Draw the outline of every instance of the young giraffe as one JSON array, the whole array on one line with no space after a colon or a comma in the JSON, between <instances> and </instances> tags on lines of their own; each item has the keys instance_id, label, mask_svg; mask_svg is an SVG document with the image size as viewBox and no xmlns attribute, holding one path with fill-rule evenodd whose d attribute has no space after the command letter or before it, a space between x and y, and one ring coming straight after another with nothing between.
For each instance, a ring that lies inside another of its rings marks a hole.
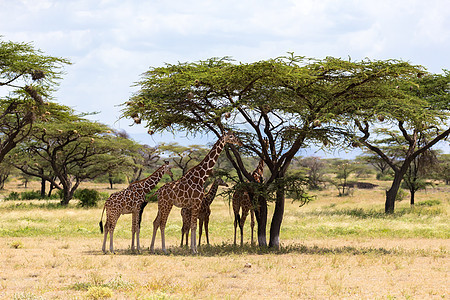
<instances>
[{"instance_id":1,"label":"young giraffe","mask_svg":"<svg viewBox=\"0 0 450 300\"><path fill-rule=\"evenodd\" d=\"M197 254L196 235L196 231L198 214L200 209L204 192L203 185L210 174L222 150L227 143L239 145L243 145L239 140L230 130L220 138L202 161L196 166L190 169L186 174L176 181L168 183L163 186L156 192L158 203L158 212L153 224L153 235L150 249L153 253L157 229L160 228L161 234L162 249L166 254L165 243L165 227L168 217L173 205L183 208L186 207L191 209L191 218L190 222L191 236L191 251Z\"/></svg>"},{"instance_id":2,"label":"young giraffe","mask_svg":"<svg viewBox=\"0 0 450 300\"><path fill-rule=\"evenodd\" d=\"M113 234L119 215L132 213L132 239L131 248L134 252L134 241L136 236L137 251L140 252L140 243L139 239L140 229L140 224L143 208L147 202L145 200L146 194L150 192L162 178L164 174L168 174L172 177L173 175L170 169L169 162L165 160L165 164L156 170L153 174L146 178L132 183L125 189L114 193L109 197L105 203L100 222L99 221L100 230L103 234L103 227L102 222L103 214L106 208L106 219L102 251L105 253L107 235L109 232L110 238L110 252L114 254L113 247Z\"/></svg>"},{"instance_id":3,"label":"young giraffe","mask_svg":"<svg viewBox=\"0 0 450 300\"><path fill-rule=\"evenodd\" d=\"M248 191L238 190L233 194L232 203L235 218L234 221L234 245L236 245L236 233L237 225L239 224L241 236L241 246L243 246L243 229L248 212L250 209L251 219L251 224L250 222L251 230L251 243L253 246L254 240L254 227L255 223L254 218L254 208ZM259 183L263 183L264 160L261 158L256 169L251 174L255 181ZM242 214L240 217L239 212L242 208ZM266 139L265 144L267 145L268 141Z\"/></svg>"},{"instance_id":4,"label":"young giraffe","mask_svg":"<svg viewBox=\"0 0 450 300\"><path fill-rule=\"evenodd\" d=\"M209 218L211 211L210 206L214 199L216 195L219 186L223 186L228 187L228 185L220 178L216 178L212 184L208 192L204 195L199 213L198 212L199 228L199 237L198 246L201 242L202 228L204 224L207 243L209 246L209 235L208 230ZM183 240L185 234L186 236L186 246L188 245L189 227L190 227L191 211L189 208L181 208L181 214L183 222L182 231L181 246L183 246Z\"/></svg>"}]
</instances>

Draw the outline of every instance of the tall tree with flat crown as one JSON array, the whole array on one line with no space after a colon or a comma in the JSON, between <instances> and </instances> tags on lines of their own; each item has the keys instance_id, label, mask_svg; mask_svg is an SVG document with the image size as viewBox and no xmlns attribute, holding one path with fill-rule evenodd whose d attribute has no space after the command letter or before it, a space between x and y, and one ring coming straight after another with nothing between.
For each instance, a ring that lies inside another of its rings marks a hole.
<instances>
[{"instance_id":1,"label":"tall tree with flat crown","mask_svg":"<svg viewBox=\"0 0 450 300\"><path fill-rule=\"evenodd\" d=\"M250 154L263 160L269 171L268 177L261 184L261 190L268 191L252 198L258 208L256 216L258 224L258 242L260 246L266 245L267 203L270 199L276 202L270 230L269 246L278 247L286 194L307 202L300 185L286 176L290 163L299 150L313 144L339 147L351 143L347 128L342 128L340 123L345 117L370 108L375 109L380 101L406 98L404 92L391 93L391 82L399 77L406 78L422 69L400 61L368 61L353 62L330 57L320 60L291 55L252 63L236 63L229 58L213 58L203 61L150 68L138 83L140 90L125 103L122 117L128 117L138 124L143 120L150 134L157 132L185 132L193 135L197 134L212 133L219 137L224 130L233 129L245 145L239 151L232 145L224 151L236 170L240 181L257 184L242 161L241 154ZM264 138L268 139L267 147Z\"/></svg>"}]
</instances>

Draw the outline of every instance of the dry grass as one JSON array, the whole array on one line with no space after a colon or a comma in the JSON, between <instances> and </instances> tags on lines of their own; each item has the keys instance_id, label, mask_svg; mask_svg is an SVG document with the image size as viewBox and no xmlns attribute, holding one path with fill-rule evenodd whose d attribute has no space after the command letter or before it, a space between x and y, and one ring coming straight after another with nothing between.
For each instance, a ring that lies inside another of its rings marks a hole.
<instances>
[{"instance_id":1,"label":"dry grass","mask_svg":"<svg viewBox=\"0 0 450 300\"><path fill-rule=\"evenodd\" d=\"M153 219L156 214L156 204L149 204L145 210L141 238L145 249L141 255L134 255L129 251L131 235L131 215L122 216L119 220L115 236L116 255L102 255L101 250L102 237L98 228L102 207L87 210L72 206L65 209L31 207L11 208L12 202L0 202L0 298L5 299L207 299L262 299L266 298L283 299L436 299L449 298L449 282L450 259L448 251L450 234L448 216L450 190L446 187L419 193L417 201L440 200L442 205L410 211L406 200L397 205L398 215L387 217L381 214L384 192L382 188L371 191L355 191L353 197L339 198L334 190L318 192L318 199L305 207L299 208L296 203L287 203L281 234L283 248L277 252L255 249L247 245L242 249L233 247L233 220L227 203L218 198L213 204L210 225L211 247L203 246L197 256L190 255L188 250L179 248L181 225L180 209L174 208L169 218L166 232L170 255L164 255L159 251L155 254L148 253ZM0 196L18 188L12 182ZM245 241L249 240L249 220L246 221ZM158 234L155 248L160 249L160 239Z\"/></svg>"}]
</instances>

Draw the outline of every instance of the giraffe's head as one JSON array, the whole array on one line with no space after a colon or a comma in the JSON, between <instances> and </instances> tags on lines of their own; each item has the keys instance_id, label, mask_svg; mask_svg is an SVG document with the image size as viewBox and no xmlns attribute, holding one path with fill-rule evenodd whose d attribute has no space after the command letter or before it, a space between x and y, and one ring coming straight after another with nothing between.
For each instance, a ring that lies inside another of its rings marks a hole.
<instances>
[{"instance_id":1,"label":"giraffe's head","mask_svg":"<svg viewBox=\"0 0 450 300\"><path fill-rule=\"evenodd\" d=\"M216 180L218 185L221 186L223 186L228 187L228 184L221 178L217 178Z\"/></svg>"},{"instance_id":2,"label":"giraffe's head","mask_svg":"<svg viewBox=\"0 0 450 300\"><path fill-rule=\"evenodd\" d=\"M243 146L242 142L239 139L235 134L235 133L230 130L224 135L224 139L225 143L234 144L239 146Z\"/></svg>"},{"instance_id":3,"label":"giraffe's head","mask_svg":"<svg viewBox=\"0 0 450 300\"><path fill-rule=\"evenodd\" d=\"M172 180L173 182L173 174L171 170L172 166L168 163L170 162L166 160L167 161L164 161L165 164L163 166L163 175L166 174L168 174Z\"/></svg>"}]
</instances>

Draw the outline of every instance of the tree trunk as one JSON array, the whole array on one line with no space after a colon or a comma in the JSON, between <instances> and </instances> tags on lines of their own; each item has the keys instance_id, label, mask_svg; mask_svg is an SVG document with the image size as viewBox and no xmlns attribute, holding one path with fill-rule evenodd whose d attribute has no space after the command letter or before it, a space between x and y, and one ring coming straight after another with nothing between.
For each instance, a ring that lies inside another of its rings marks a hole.
<instances>
[{"instance_id":1,"label":"tree trunk","mask_svg":"<svg viewBox=\"0 0 450 300\"><path fill-rule=\"evenodd\" d=\"M266 234L267 218L267 201L264 197L260 196L259 195L258 203L258 207L255 211L255 215L257 223L257 228L258 244L261 248L267 246Z\"/></svg>"},{"instance_id":2,"label":"tree trunk","mask_svg":"<svg viewBox=\"0 0 450 300\"><path fill-rule=\"evenodd\" d=\"M397 171L396 173L395 171L394 179L390 189L386 191L385 214L389 214L394 213L395 201L404 173L405 172L401 172Z\"/></svg>"},{"instance_id":3,"label":"tree trunk","mask_svg":"<svg viewBox=\"0 0 450 300\"><path fill-rule=\"evenodd\" d=\"M113 179L110 173L109 175L109 179L108 177L110 185L110 189L113 189Z\"/></svg>"},{"instance_id":4,"label":"tree trunk","mask_svg":"<svg viewBox=\"0 0 450 300\"><path fill-rule=\"evenodd\" d=\"M0 178L0 190L3 190L4 188L4 186L6 181L9 176L9 174L7 175L1 175Z\"/></svg>"},{"instance_id":5,"label":"tree trunk","mask_svg":"<svg viewBox=\"0 0 450 300\"><path fill-rule=\"evenodd\" d=\"M279 188L276 192L276 201L275 208L272 219L270 231L270 236L269 247L272 247L278 249L279 247L279 238L282 220L283 220L285 201L284 189L283 188Z\"/></svg>"},{"instance_id":6,"label":"tree trunk","mask_svg":"<svg viewBox=\"0 0 450 300\"><path fill-rule=\"evenodd\" d=\"M51 197L53 189L54 189L54 185L51 183L50 182L49 190L47 196L49 199Z\"/></svg>"},{"instance_id":7,"label":"tree trunk","mask_svg":"<svg viewBox=\"0 0 450 300\"><path fill-rule=\"evenodd\" d=\"M45 198L46 196L46 180L42 178L41 181L41 188L40 192L41 198Z\"/></svg>"},{"instance_id":8,"label":"tree trunk","mask_svg":"<svg viewBox=\"0 0 450 300\"><path fill-rule=\"evenodd\" d=\"M415 197L415 190L413 189L411 190L410 191L410 206L413 207L414 207Z\"/></svg>"},{"instance_id":9,"label":"tree trunk","mask_svg":"<svg viewBox=\"0 0 450 300\"><path fill-rule=\"evenodd\" d=\"M62 192L63 190L63 196L61 200L60 204L64 206L67 206L69 202L73 197L73 196L75 189L68 187L63 187Z\"/></svg>"}]
</instances>

